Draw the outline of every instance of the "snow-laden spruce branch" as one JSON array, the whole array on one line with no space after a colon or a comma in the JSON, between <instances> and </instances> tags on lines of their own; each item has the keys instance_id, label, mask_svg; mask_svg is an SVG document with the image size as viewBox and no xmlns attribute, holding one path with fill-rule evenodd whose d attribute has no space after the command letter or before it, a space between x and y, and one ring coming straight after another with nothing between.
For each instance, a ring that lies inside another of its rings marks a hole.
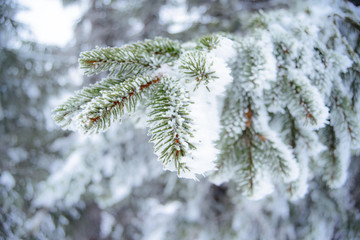
<instances>
[{"instance_id":1,"label":"snow-laden spruce branch","mask_svg":"<svg viewBox=\"0 0 360 240\"><path fill-rule=\"evenodd\" d=\"M177 172L178 177L197 178L197 174L210 175L210 180L217 184L229 181L236 182L243 194L250 198L258 199L272 192L275 184L283 187L292 199L306 195L308 182L318 173L330 187L339 187L346 181L346 173L351 155L360 151L360 107L359 94L360 84L359 35L344 35L340 27L344 24L359 31L359 10L349 4L339 1L335 8L324 8L320 3L307 6L297 14L281 10L267 13L261 12L246 20L246 35L213 34L185 43L162 38L129 44L119 48L99 48L80 54L79 64L88 75L107 72L108 76L100 81L77 92L63 104L54 110L54 119L62 127L70 126L85 133L97 133L107 130L116 120L120 120L126 115L146 108L147 125L155 153L166 169Z\"/></svg>"},{"instance_id":2,"label":"snow-laden spruce branch","mask_svg":"<svg viewBox=\"0 0 360 240\"><path fill-rule=\"evenodd\" d=\"M190 171L186 163L182 161L182 157L188 155L188 152L197 148L191 142L193 138L192 120L189 116L189 105L192 104L188 95L177 81L170 78L164 78L160 84L157 84L156 89L150 98L149 105L148 115L149 134L152 136L150 141L154 143L155 151L165 166L169 166L178 171L178 175L183 171Z\"/></svg>"}]
</instances>

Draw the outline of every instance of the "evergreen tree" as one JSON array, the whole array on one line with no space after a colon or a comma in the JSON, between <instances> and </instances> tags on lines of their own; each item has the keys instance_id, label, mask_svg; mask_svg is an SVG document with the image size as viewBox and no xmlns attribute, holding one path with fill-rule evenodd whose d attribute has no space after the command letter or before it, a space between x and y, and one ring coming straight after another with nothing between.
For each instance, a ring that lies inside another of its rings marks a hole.
<instances>
[{"instance_id":1,"label":"evergreen tree","mask_svg":"<svg viewBox=\"0 0 360 240\"><path fill-rule=\"evenodd\" d=\"M160 38L129 44L122 47L100 48L80 54L79 63L88 75L108 71L109 75L102 80L81 91L54 110L54 120L64 128L73 123L73 127L87 133L99 132L108 129L113 122L135 111L138 105L147 106L147 124L156 152L166 169L176 170L179 176L196 178L195 174L203 174L214 169L213 180L218 183L231 179L238 183L244 194L253 198L260 198L272 191L272 183L279 181L287 184L291 196L303 196L306 192L311 160L315 166L324 168L323 177L330 187L339 187L345 182L347 169L352 151L359 151L358 136L360 132L357 95L359 56L353 43L358 41L358 36L350 36L348 41L340 32L338 22L345 22L357 30L359 19L351 5L340 4L324 13L317 11L316 6L297 13L280 11L256 14L248 23L247 36L240 36L214 34L183 44L164 38ZM220 120L217 110L222 104L216 99L224 95L225 89L228 88ZM298 22L289 24L290 16ZM329 18L325 23L317 20ZM218 148L220 154L215 162Z\"/></svg>"},{"instance_id":2,"label":"evergreen tree","mask_svg":"<svg viewBox=\"0 0 360 240\"><path fill-rule=\"evenodd\" d=\"M239 31L239 22L246 30L246 35L214 34L185 43L162 38L130 44L117 48L98 48L81 55L80 64L92 75L91 82L104 76L101 80L79 91L55 112L55 117L61 125L67 125L85 132L97 132L106 129L118 118L124 122L99 135L79 138L73 135L76 146L63 167L52 175L42 186L36 202L39 207L66 209L84 204L79 216L80 229L89 230L83 236L98 238L123 239L316 239L347 238L356 239L358 234L359 211L351 197L359 196L352 181L339 190L329 190L328 186L339 187L344 178L351 151L345 149L347 137L338 135L350 133L348 128L340 125L348 121L354 130L358 129L358 121L331 120L332 116L345 116L341 111L349 111L346 116L358 117L357 96L358 78L354 56L358 56L358 10L349 4L337 2L332 9L326 1L320 8L315 4L295 6L294 2L285 5L290 9L257 14L250 19L249 15L236 16L219 11L213 6L232 6L232 14L238 14L239 4L235 1L217 1L198 5L206 8L212 22L207 25L214 30ZM194 178L213 169L210 180L218 183L231 181L218 187L204 181L197 182L178 180L175 174L162 172L158 163L154 161L146 137L128 121L127 114L141 125L148 126L155 151L165 168L176 172L179 176ZM132 28L124 27L118 35L104 27L112 24L99 17L96 21L104 21L102 40L97 40L95 31L83 36L85 44L89 39L100 45L120 45L132 38L121 39ZM127 8L123 19L115 0L112 5L98 4L108 14L120 17L115 21L126 24L132 8ZM179 39L190 39L208 31L200 23L174 35ZM145 30L155 35L139 36L135 40L162 35L160 27ZM185 4L190 9L196 3L170 1L168 5ZM212 28L217 16L221 19L232 16ZM262 199L256 202L247 200L240 193L248 197ZM81 234L76 231L67 233L80 239ZM288 202L285 195L292 199L303 198L294 203ZM111 43L106 42L108 33L113 36ZM334 86L343 84L338 94ZM343 96L340 109L338 103L339 95ZM352 169L356 172L359 164L354 163ZM139 1L136 6L141 10L143 2ZM267 1L257 1L262 7ZM359 150L355 147L352 154Z\"/></svg>"}]
</instances>

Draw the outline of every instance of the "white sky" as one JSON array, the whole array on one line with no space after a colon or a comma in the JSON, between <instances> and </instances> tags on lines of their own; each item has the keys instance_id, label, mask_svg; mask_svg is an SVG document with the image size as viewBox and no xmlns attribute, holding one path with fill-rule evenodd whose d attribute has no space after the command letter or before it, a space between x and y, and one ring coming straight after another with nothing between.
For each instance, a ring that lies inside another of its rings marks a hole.
<instances>
[{"instance_id":1,"label":"white sky","mask_svg":"<svg viewBox=\"0 0 360 240\"><path fill-rule=\"evenodd\" d=\"M76 4L63 8L59 0L19 0L20 4L28 8L29 10L18 12L17 18L19 21L29 26L36 40L42 43L60 45L58 46L63 46L73 37L73 25L80 16L81 13L80 6Z\"/></svg>"}]
</instances>

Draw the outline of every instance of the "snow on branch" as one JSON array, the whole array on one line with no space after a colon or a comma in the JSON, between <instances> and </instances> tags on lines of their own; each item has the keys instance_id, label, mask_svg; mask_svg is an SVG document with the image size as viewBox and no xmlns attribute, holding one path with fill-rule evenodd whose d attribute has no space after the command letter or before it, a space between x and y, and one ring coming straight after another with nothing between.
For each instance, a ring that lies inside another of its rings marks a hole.
<instances>
[{"instance_id":1,"label":"snow on branch","mask_svg":"<svg viewBox=\"0 0 360 240\"><path fill-rule=\"evenodd\" d=\"M348 4L339 1L335 7L320 11L322 2L307 6L297 13L283 10L260 13L245 21L245 35L211 34L183 44L163 37L129 44L122 47L98 48L82 53L79 60L80 66L89 75L108 71L108 77L78 92L53 111L53 118L60 126L65 127L75 122L75 128L87 133L104 131L127 113L132 113L140 106L146 109L147 123L156 154L166 170L176 171L179 177L197 179L197 174L210 175L210 180L217 184L233 180L245 197L259 199L272 192L276 184L283 185L292 200L306 195L309 180L320 171L324 180L330 187L339 187L345 182L347 169L351 156L360 151L359 82L360 77L359 36L355 34L344 35L340 28L341 23L346 22L349 28L359 29L359 18Z\"/></svg>"},{"instance_id":2,"label":"snow on branch","mask_svg":"<svg viewBox=\"0 0 360 240\"><path fill-rule=\"evenodd\" d=\"M189 105L192 104L187 93L183 91L178 82L171 79L165 78L162 83L157 85L157 89L151 97L149 103L148 118L149 134L152 136L150 141L154 143L155 153L159 155L159 160L163 162L165 168L172 170L175 169L178 173L179 176L190 169L182 159L185 156L191 151L197 148L190 142L193 137L193 131L192 120L189 116Z\"/></svg>"}]
</instances>

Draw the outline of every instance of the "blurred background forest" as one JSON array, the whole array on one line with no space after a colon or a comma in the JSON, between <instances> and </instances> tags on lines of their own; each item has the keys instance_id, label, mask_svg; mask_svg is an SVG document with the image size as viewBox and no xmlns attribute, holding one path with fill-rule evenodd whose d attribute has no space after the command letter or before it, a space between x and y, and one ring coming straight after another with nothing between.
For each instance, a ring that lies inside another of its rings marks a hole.
<instances>
[{"instance_id":1,"label":"blurred background forest","mask_svg":"<svg viewBox=\"0 0 360 240\"><path fill-rule=\"evenodd\" d=\"M185 41L218 31L242 34L241 18L255 11L290 7L288 1L270 0L153 0L58 0L64 8L76 7L80 11L73 24L73 37L63 46L52 45L37 41L26 22L21 22L18 17L19 12L28 11L22 1L0 0L0 210L0 239L152 239L156 240L165 239L360 239L360 168L359 159L353 159L346 185L336 190L330 190L320 180L312 182L311 189L304 199L290 203L280 192L258 201L245 200L231 183L218 187L203 179L199 182L177 178L176 174L163 171L161 163L157 161L143 129L138 129L134 123L125 120L122 126L115 126L105 133L92 136L62 130L56 126L51 118L51 110L75 90L94 82L102 76L82 77L76 60L80 52L100 46L120 46L129 42L160 36Z\"/></svg>"}]
</instances>

